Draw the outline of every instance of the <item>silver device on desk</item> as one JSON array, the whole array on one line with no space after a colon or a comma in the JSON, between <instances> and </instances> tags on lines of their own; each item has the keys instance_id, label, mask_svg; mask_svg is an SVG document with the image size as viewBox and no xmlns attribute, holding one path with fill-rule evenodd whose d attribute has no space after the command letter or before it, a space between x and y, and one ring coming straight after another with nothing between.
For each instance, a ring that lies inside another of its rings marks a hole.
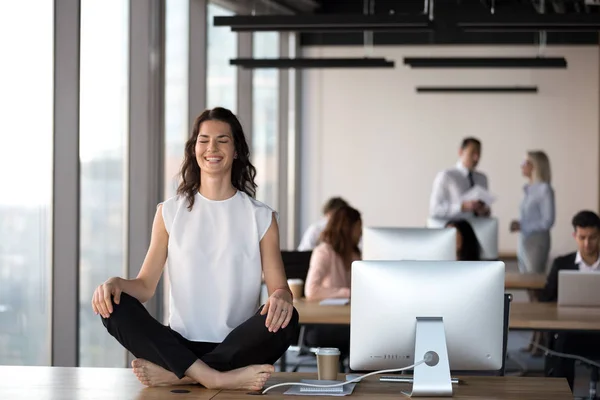
<instances>
[{"instance_id":1,"label":"silver device on desk","mask_svg":"<svg viewBox=\"0 0 600 400\"><path fill-rule=\"evenodd\" d=\"M584 307L600 307L600 272L572 270L560 270L558 276L558 297L557 302L559 306Z\"/></svg>"},{"instance_id":2,"label":"silver device on desk","mask_svg":"<svg viewBox=\"0 0 600 400\"><path fill-rule=\"evenodd\" d=\"M493 217L468 217L465 218L471 225L476 235L482 250L481 258L485 260L496 260L499 258L498 243L498 220ZM449 220L450 219L445 219L429 218L426 225L431 228L435 228L444 227Z\"/></svg>"},{"instance_id":3,"label":"silver device on desk","mask_svg":"<svg viewBox=\"0 0 600 400\"><path fill-rule=\"evenodd\" d=\"M350 369L357 371L371 371L403 368L414 364L429 355L433 355L433 361L418 365L414 368L412 396L453 396L450 370L499 370L502 366L503 348L505 264L500 261L357 261L352 264L352 286L350 352Z\"/></svg>"},{"instance_id":4,"label":"silver device on desk","mask_svg":"<svg viewBox=\"0 0 600 400\"><path fill-rule=\"evenodd\" d=\"M363 241L362 260L456 260L456 228L435 228L435 229L412 227L364 227L362 237Z\"/></svg>"}]
</instances>

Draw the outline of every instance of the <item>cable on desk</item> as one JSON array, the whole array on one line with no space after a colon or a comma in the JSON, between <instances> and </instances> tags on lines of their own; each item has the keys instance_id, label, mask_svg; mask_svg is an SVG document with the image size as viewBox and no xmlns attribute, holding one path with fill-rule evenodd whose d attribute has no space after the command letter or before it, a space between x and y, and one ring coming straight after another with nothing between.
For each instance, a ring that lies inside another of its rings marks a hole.
<instances>
[{"instance_id":1,"label":"cable on desk","mask_svg":"<svg viewBox=\"0 0 600 400\"><path fill-rule=\"evenodd\" d=\"M426 353L426 357L422 360L412 365L402 368L396 369L382 370L369 373L347 381L334 384L324 385L311 384L296 382L291 382L276 384L269 387L262 391L262 394L265 394L272 389L283 386L299 386L321 388L327 388L344 386L345 385L358 382L367 377L378 374L399 372L411 369L430 360L432 355Z\"/></svg>"}]
</instances>

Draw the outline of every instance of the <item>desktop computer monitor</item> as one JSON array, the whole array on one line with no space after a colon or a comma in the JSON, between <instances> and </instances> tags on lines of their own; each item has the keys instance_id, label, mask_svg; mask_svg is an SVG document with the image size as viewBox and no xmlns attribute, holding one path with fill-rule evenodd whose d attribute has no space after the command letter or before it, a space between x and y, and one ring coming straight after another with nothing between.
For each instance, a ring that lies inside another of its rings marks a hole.
<instances>
[{"instance_id":1,"label":"desktop computer monitor","mask_svg":"<svg viewBox=\"0 0 600 400\"><path fill-rule=\"evenodd\" d=\"M363 241L362 260L446 260L451 261L456 259L456 228L437 228L433 229L425 228L366 227L364 227L362 237Z\"/></svg>"},{"instance_id":2,"label":"desktop computer monitor","mask_svg":"<svg viewBox=\"0 0 600 400\"><path fill-rule=\"evenodd\" d=\"M503 364L503 336L505 265L499 261L356 261L352 265L351 332L350 341L350 368L359 371L375 371L408 367L429 356L428 361L414 367L412 396L452 396L450 370L499 370Z\"/></svg>"},{"instance_id":3,"label":"desktop computer monitor","mask_svg":"<svg viewBox=\"0 0 600 400\"><path fill-rule=\"evenodd\" d=\"M471 225L478 239L482 250L481 257L484 260L497 260L499 256L498 251L498 222L497 218L491 217L469 217L465 218ZM432 228L440 228L445 226L449 219L430 218L427 222L427 227Z\"/></svg>"}]
</instances>

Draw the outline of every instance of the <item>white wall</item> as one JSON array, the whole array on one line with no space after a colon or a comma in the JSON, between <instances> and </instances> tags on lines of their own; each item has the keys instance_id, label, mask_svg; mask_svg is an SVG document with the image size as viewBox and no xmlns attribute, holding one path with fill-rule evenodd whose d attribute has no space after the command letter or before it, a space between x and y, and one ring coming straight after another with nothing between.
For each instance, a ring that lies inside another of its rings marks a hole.
<instances>
[{"instance_id":1,"label":"white wall","mask_svg":"<svg viewBox=\"0 0 600 400\"><path fill-rule=\"evenodd\" d=\"M456 163L459 144L463 137L474 135L483 141L482 158L479 169L488 174L491 189L499 198L492 211L501 220L500 252L516 251L517 236L507 233L510 219L517 217L524 181L520 174L520 165L527 149L543 149L550 156L557 206L557 219L553 232L552 256L573 250L570 221L573 214L583 208L597 210L599 202L599 50L594 47L554 47L546 49L545 54L566 56L569 69L555 70L491 70L411 69L403 65L403 56L465 55L498 56L536 56L535 47L376 47L371 56L383 56L397 61L394 69L335 69L305 70L303 78L301 226L303 230L318 217L322 203L332 195L342 195L361 211L366 225L401 226L423 226L427 217L430 192L436 172ZM539 85L539 94L416 94L415 85ZM365 56L364 49L357 47L309 47L304 49L305 57L342 57Z\"/></svg>"}]
</instances>

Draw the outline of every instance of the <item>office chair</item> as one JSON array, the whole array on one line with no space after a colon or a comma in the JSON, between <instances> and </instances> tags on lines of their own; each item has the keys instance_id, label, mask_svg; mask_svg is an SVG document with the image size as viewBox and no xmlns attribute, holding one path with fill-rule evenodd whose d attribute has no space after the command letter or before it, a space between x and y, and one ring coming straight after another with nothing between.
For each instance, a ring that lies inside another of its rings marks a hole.
<instances>
[{"instance_id":1,"label":"office chair","mask_svg":"<svg viewBox=\"0 0 600 400\"><path fill-rule=\"evenodd\" d=\"M586 364L586 366L590 368L591 372L589 384L589 389L588 396L580 399L584 400L600 400L597 391L597 387L599 380L599 370L597 366L591 365Z\"/></svg>"},{"instance_id":2,"label":"office chair","mask_svg":"<svg viewBox=\"0 0 600 400\"><path fill-rule=\"evenodd\" d=\"M582 365L590 370L590 377L588 387L588 394L585 396L575 396L574 400L600 400L600 397L598 396L597 387L600 380L599 372L599 368L595 365L582 360L574 360L576 369L578 365ZM560 355L555 355L550 353L546 353L545 372L544 370L546 376L553 376L553 372L554 366L551 360L560 358ZM557 337L556 333L551 336L550 342L547 347L551 350L554 350L555 344ZM588 357L589 360L597 363L600 361L597 357L597 351L593 357ZM573 385L573 390L575 390L575 385Z\"/></svg>"}]
</instances>

